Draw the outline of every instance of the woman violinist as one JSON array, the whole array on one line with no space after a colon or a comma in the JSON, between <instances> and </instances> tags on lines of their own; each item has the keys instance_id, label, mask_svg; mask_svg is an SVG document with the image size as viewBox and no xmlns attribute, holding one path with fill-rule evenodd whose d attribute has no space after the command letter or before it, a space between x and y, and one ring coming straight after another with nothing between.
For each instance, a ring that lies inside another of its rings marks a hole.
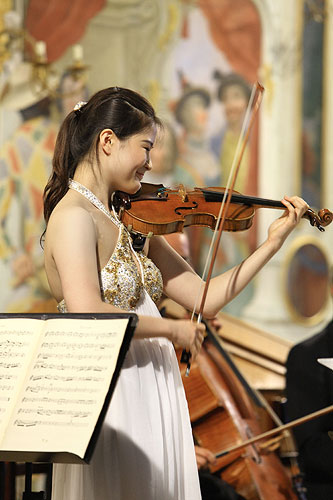
<instances>
[{"instance_id":1,"label":"woman violinist","mask_svg":"<svg viewBox=\"0 0 333 500\"><path fill-rule=\"evenodd\" d=\"M193 308L201 282L193 270L168 244L162 237L153 237L140 253L133 250L130 235L115 214L110 203L113 192L119 189L133 195L140 187L144 174L151 168L150 155L160 123L151 106L143 97L130 90L114 87L97 92L87 103L80 103L69 114L60 128L55 149L52 174L44 193L44 211L47 227L45 238L45 266L51 289L61 312L109 313L123 311L135 311L139 319L134 338L128 352L90 466L56 465L54 469L53 500L138 500L193 500L200 499L199 483L187 406L172 341L197 355L203 339L204 327L187 320L161 319L156 304L163 292L189 310ZM308 207L301 198L284 198L285 213L270 226L267 240L240 265L211 280L204 315L210 319L244 287L276 252L297 224Z\"/></svg>"}]
</instances>

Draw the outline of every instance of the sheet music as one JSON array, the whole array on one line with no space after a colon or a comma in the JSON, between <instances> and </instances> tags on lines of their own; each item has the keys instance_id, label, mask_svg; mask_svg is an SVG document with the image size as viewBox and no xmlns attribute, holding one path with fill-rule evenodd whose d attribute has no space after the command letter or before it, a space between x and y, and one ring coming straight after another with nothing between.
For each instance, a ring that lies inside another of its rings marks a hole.
<instances>
[{"instance_id":1,"label":"sheet music","mask_svg":"<svg viewBox=\"0 0 333 500\"><path fill-rule=\"evenodd\" d=\"M86 320L61 319L46 321L47 329L30 370L24 390L15 409L10 430L5 437L1 449L8 450L69 451L83 456L93 431L109 388L109 384L114 371L126 328L129 319L95 320Z\"/></svg>"},{"instance_id":2,"label":"sheet music","mask_svg":"<svg viewBox=\"0 0 333 500\"><path fill-rule=\"evenodd\" d=\"M6 425L15 404L17 393L23 383L33 350L39 335L42 322L31 319L0 319L0 430L0 440L4 433Z\"/></svg>"}]
</instances>

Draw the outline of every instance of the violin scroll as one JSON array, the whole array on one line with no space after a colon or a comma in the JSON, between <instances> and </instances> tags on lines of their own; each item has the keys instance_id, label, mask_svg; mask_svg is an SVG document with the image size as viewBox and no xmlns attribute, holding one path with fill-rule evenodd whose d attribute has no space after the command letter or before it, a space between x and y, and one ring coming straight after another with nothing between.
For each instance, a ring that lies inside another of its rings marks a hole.
<instances>
[{"instance_id":1,"label":"violin scroll","mask_svg":"<svg viewBox=\"0 0 333 500\"><path fill-rule=\"evenodd\" d=\"M318 216L321 222L322 227L323 226L326 226L330 224L332 222L333 218L333 213L327 209L322 209L318 212Z\"/></svg>"},{"instance_id":2,"label":"violin scroll","mask_svg":"<svg viewBox=\"0 0 333 500\"><path fill-rule=\"evenodd\" d=\"M324 227L325 227L331 223L333 219L333 213L327 209L320 209L317 215L313 210L309 208L306 212L303 217L308 219L311 225L318 228L321 232L325 231Z\"/></svg>"}]
</instances>

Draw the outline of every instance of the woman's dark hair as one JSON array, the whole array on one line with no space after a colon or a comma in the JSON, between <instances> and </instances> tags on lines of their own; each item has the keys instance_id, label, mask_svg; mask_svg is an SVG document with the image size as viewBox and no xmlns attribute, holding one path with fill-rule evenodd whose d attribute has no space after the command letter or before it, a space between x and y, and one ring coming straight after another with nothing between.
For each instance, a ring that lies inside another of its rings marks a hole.
<instances>
[{"instance_id":1,"label":"woman's dark hair","mask_svg":"<svg viewBox=\"0 0 333 500\"><path fill-rule=\"evenodd\" d=\"M78 110L70 112L64 121L59 131L56 142L53 160L53 168L51 176L44 190L44 218L47 223L54 208L68 190L68 180L73 177L77 166L84 158L94 153L98 162L98 144L100 132L105 129L111 129L119 139L123 140L144 130L155 124L160 126L160 121L155 114L154 110L148 101L136 92L124 88L112 87L100 91L93 95L87 103Z\"/></svg>"}]
</instances>

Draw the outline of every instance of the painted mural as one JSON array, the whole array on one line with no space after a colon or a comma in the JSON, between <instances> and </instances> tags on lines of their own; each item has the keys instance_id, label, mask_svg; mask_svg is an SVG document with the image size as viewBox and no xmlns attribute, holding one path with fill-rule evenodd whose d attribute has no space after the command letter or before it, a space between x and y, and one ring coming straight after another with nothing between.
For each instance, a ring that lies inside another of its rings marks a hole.
<instances>
[{"instance_id":1,"label":"painted mural","mask_svg":"<svg viewBox=\"0 0 333 500\"><path fill-rule=\"evenodd\" d=\"M306 3L304 6L304 17L305 21L303 33L303 84L302 107L303 111L302 124L302 195L308 202L310 206L316 207L320 208L322 203L321 194L322 168L322 160L321 156L322 148L322 122L323 118L322 114L323 88L323 53L324 23L319 23L309 17L309 7Z\"/></svg>"},{"instance_id":2,"label":"painted mural","mask_svg":"<svg viewBox=\"0 0 333 500\"><path fill-rule=\"evenodd\" d=\"M54 20L42 8L42 0L30 0L27 4L25 24L34 38L44 40L50 63L68 59L74 43L81 43L90 69L89 83L93 92L103 70L103 86L116 84L128 86L145 94L156 106L165 122L164 137L159 140L152 155L154 168L146 180L170 186L182 184L188 189L197 186L226 186L253 84L257 81L261 57L262 30L259 13L254 2L250 0L209 0L193 2L168 0L162 3L145 0L140 7L127 0L121 3L110 0L94 0L78 23L77 12L82 0L75 0L64 23L60 24L67 7L66 0L50 0L62 29L53 32L50 28ZM6 84L2 89L1 123L6 123L0 134L0 202L2 232L0 240L1 274L7 284L0 294L0 308L5 311L32 310L48 303L50 296L42 270L42 253L38 239L43 229L41 198L43 187L50 171L54 143L60 120L76 101L89 96L87 88L74 88L64 63L57 68L62 73L60 94L68 96L51 100L47 94L32 94L26 62L30 54L14 54L8 78L10 92L5 92ZM312 207L320 206L321 167L320 163L321 149L322 64L323 24L310 21L304 24L302 176L302 193ZM214 275L240 262L257 246L256 222L253 227L245 232L223 234ZM258 118L245 149L235 189L247 195L258 195ZM192 228L187 231L186 257L198 272L202 274L212 234L209 229ZM255 285L251 283L227 308L227 312L240 316L252 297ZM101 29L109 43L100 51ZM315 59L319 71L309 71ZM139 45L141 52L139 69L137 65ZM146 10L147 5L154 5L156 10ZM151 45L151 36L159 43Z\"/></svg>"},{"instance_id":3,"label":"painted mural","mask_svg":"<svg viewBox=\"0 0 333 500\"><path fill-rule=\"evenodd\" d=\"M257 78L260 55L260 23L259 16L252 2L248 0L235 1L209 2L198 2L197 6L191 9L184 19L180 37L172 55L173 72L170 93L170 108L173 118L173 126L177 139L177 148L178 152L173 171L173 185L183 184L188 188L196 186L226 186L242 127L252 88ZM255 227L245 233L224 233L215 266L214 275L238 263L247 256L256 243ZM255 126L250 140L245 149L240 170L234 188L243 193L257 195L257 161L256 154L257 130ZM190 228L188 234L192 264L198 272L202 275L212 235L210 230ZM252 297L253 283L227 307L226 311L238 315ZM246 44L240 44L240 32L243 39Z\"/></svg>"},{"instance_id":4,"label":"painted mural","mask_svg":"<svg viewBox=\"0 0 333 500\"><path fill-rule=\"evenodd\" d=\"M173 186L183 184L188 188L196 186L222 186L226 184L252 86L257 78L260 56L260 24L258 12L250 0L228 0L199 2L186 8L186 2L178 4L170 0L158 9L165 15L153 14L141 17L141 39L154 25L160 32L161 43L155 50L152 60L158 67L168 58L168 86L165 90L167 106L167 116L163 141L155 148L153 159L155 167L149 180ZM68 75L66 71L61 79L61 93L70 97L50 101L46 95L33 95L23 54L19 54L10 74L10 91L3 100L4 120L8 123L6 134L2 133L0 154L1 186L0 202L2 229L0 244L2 273L6 284L0 297L1 309L7 311L32 311L50 307L50 295L42 268L42 251L39 244L39 237L43 230L42 191L51 168L52 153L59 122L76 100L80 100L80 92L84 99L90 94L87 90L70 88L68 93ZM49 28L53 21L41 7L41 0L29 0L24 23L34 37L45 42L48 58L51 63L62 57L76 41L85 44L88 26L96 20L114 33L120 27L119 36L129 44L122 71L129 74L135 51L130 45L135 28L129 16L133 5L126 1L120 7L111 0L94 0L83 18L77 23L76 10L71 8L61 29L54 32ZM237 263L246 256L255 243L255 229L245 234L224 234L215 269L216 273ZM256 195L257 187L256 129L243 156L243 162L236 186L239 191ZM192 228L187 232L186 255L198 272L202 272L211 236L211 230ZM145 57L142 61L142 71L148 81L139 89L138 82L128 81L127 85L139 91L151 87L152 81L143 69L153 65ZM250 286L230 307L238 314L252 295ZM66 2L52 0L58 21L63 17ZM113 27L114 15L119 19L119 26ZM153 88L160 89L163 82L157 82ZM110 68L111 74L115 67L114 58ZM91 73L96 72L93 59ZM70 24L75 24L75 30L70 29ZM121 84L119 76L114 83ZM72 3L79 5L81 0Z\"/></svg>"}]
</instances>

